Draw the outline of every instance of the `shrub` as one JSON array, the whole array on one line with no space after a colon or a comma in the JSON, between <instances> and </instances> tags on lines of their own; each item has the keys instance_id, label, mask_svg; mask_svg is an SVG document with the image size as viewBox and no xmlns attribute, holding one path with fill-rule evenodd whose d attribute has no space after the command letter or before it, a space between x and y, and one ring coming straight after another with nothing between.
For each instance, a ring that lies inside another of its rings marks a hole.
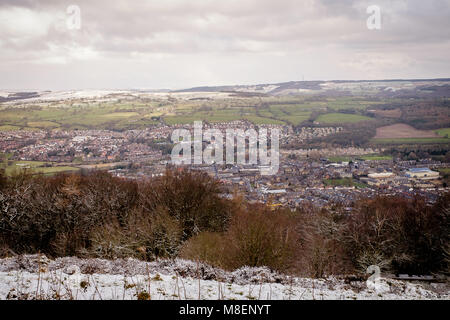
<instances>
[{"instance_id":1,"label":"shrub","mask_svg":"<svg viewBox=\"0 0 450 320\"><path fill-rule=\"evenodd\" d=\"M224 268L224 261L226 258L224 251L225 244L224 235L220 233L202 232L188 240L184 245L180 255L183 258L192 260L205 262L213 266L220 267Z\"/></svg>"},{"instance_id":2,"label":"shrub","mask_svg":"<svg viewBox=\"0 0 450 320\"><path fill-rule=\"evenodd\" d=\"M47 177L41 176L34 178L15 177L11 179L9 188L2 191L2 213L0 217L0 225L4 237L12 249L19 252L40 251L53 255L75 255L79 249L89 245L89 236L92 229L121 215L127 205L123 202L129 200L128 182L121 181L106 174L98 172L87 176L79 175L61 175L53 177ZM103 183L111 185L114 190L104 191Z\"/></svg>"},{"instance_id":3,"label":"shrub","mask_svg":"<svg viewBox=\"0 0 450 320\"><path fill-rule=\"evenodd\" d=\"M219 232L225 230L229 219L231 209L228 201L219 197L220 190L218 182L207 175L203 173L194 173L186 170L176 171L168 170L164 176L151 180L147 183L142 185L140 193L141 205L147 212L152 212L160 208L164 208L171 217L179 221L182 229L182 240L186 240L202 231Z\"/></svg>"},{"instance_id":4,"label":"shrub","mask_svg":"<svg viewBox=\"0 0 450 320\"><path fill-rule=\"evenodd\" d=\"M154 214L151 225L151 238L148 244L147 252L152 252L154 257L160 257L173 258L177 256L181 247L183 231L180 221L169 215L165 209L161 209Z\"/></svg>"},{"instance_id":5,"label":"shrub","mask_svg":"<svg viewBox=\"0 0 450 320\"><path fill-rule=\"evenodd\" d=\"M345 218L337 213L333 213L311 209L313 211L300 212L297 217L297 222L301 246L299 252L299 258L297 262L297 271L311 277L320 278L332 274L341 274L347 272L350 268L347 259L346 253L343 247L342 239L344 238Z\"/></svg>"},{"instance_id":6,"label":"shrub","mask_svg":"<svg viewBox=\"0 0 450 320\"><path fill-rule=\"evenodd\" d=\"M226 245L224 249L224 258L222 264L229 269L234 269L243 266L266 266L273 269L285 271L291 269L293 266L298 246L298 238L290 211L280 210L272 211L267 206L259 205L251 205L236 211L233 215L229 228L224 237Z\"/></svg>"},{"instance_id":7,"label":"shrub","mask_svg":"<svg viewBox=\"0 0 450 320\"><path fill-rule=\"evenodd\" d=\"M218 183L207 175L185 171L168 171L166 177L137 182L114 177L105 172L95 171L72 174L61 174L54 176L34 176L24 173L18 174L6 180L0 192L0 236L9 249L18 253L41 252L51 256L82 255L92 255L102 257L115 257L134 256L146 259L153 259L157 257L173 257L177 255L182 242L202 231L225 231L231 209L230 202L219 197L220 189Z\"/></svg>"},{"instance_id":8,"label":"shrub","mask_svg":"<svg viewBox=\"0 0 450 320\"><path fill-rule=\"evenodd\" d=\"M243 205L233 213L228 231L220 233L203 232L187 241L182 250L182 257L195 260L200 260L216 266L231 270L246 266L254 267L264 266L281 271L286 271L293 268L298 250L298 235L295 228L293 216L289 211L281 210L273 211L263 205Z\"/></svg>"},{"instance_id":9,"label":"shrub","mask_svg":"<svg viewBox=\"0 0 450 320\"><path fill-rule=\"evenodd\" d=\"M428 205L423 198L418 197L411 200L395 196L384 196L369 200L360 201L356 206L355 211L349 219L346 231L346 239L345 243L349 256L355 267L364 267L369 263L377 263L385 266L385 270L400 273L421 274L440 271L447 267L445 260L445 248L449 242L450 221L448 211L448 194L433 206Z\"/></svg>"}]
</instances>

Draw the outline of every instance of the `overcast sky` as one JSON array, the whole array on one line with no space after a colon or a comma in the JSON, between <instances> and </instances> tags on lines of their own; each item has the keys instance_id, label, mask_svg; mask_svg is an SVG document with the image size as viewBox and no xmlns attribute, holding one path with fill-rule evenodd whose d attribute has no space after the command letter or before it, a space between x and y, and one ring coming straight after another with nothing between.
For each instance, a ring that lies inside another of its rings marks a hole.
<instances>
[{"instance_id":1,"label":"overcast sky","mask_svg":"<svg viewBox=\"0 0 450 320\"><path fill-rule=\"evenodd\" d=\"M205 85L272 83L295 80L420 78L450 77L450 0L338 0L210 0L88 1L64 1L0 0L0 89L40 89L56 90L75 89L182 88ZM368 30L366 22L370 15L365 11L369 5L378 5L381 11L381 30ZM71 4L80 8L81 26L77 28L75 11L66 11Z\"/></svg>"}]
</instances>

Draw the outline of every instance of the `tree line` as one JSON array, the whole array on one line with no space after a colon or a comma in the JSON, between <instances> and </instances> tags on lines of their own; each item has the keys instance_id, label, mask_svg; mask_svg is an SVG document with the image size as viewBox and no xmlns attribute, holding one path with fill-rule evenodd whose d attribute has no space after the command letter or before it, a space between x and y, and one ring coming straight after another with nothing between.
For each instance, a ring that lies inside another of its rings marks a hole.
<instances>
[{"instance_id":1,"label":"tree line","mask_svg":"<svg viewBox=\"0 0 450 320\"><path fill-rule=\"evenodd\" d=\"M40 252L51 257L69 256L96 257L110 259L133 257L144 260L183 258L202 261L229 271L244 266L266 266L274 270L315 277L363 272L369 265L378 264L383 271L395 273L427 274L434 272L448 272L450 247L450 195L442 195L434 205L419 197L379 196L373 199L360 198L349 211L337 204L328 209L306 205L294 211L286 208L273 209L263 204L250 203L237 193L231 200L223 196L221 183L206 174L172 168L164 176L138 181L114 177L105 172L97 171L49 176L32 176L24 172L11 177L0 175L0 256Z\"/></svg>"}]
</instances>

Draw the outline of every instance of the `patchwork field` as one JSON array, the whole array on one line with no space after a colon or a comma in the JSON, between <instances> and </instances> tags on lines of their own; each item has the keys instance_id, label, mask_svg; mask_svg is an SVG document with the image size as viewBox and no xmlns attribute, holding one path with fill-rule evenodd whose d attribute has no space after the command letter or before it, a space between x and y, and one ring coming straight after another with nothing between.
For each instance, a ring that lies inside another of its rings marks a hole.
<instances>
[{"instance_id":1,"label":"patchwork field","mask_svg":"<svg viewBox=\"0 0 450 320\"><path fill-rule=\"evenodd\" d=\"M128 96L120 98L100 101L72 98L74 99L18 104L13 106L0 103L0 131L29 130L50 130L55 129L68 130L101 129L118 130L141 129L160 124L191 124L197 120L213 123L228 122L245 119L255 124L301 125L310 126L312 120L327 125L344 125L358 124L365 125L364 121L371 121L372 126L378 121L400 116L404 111L402 106L392 110L377 109L380 104L386 105L386 99L371 99L366 96L338 97L280 96L239 96L219 95L214 98L204 94L178 95L164 94L141 97L137 96ZM448 125L443 124L444 129L431 131L417 130L407 125L398 124L379 128L373 142L380 143L392 143L394 139L429 139L418 142L423 143L447 142L449 131ZM358 113L368 109L377 114L377 118L369 117ZM388 100L395 106L400 105L404 100ZM393 143L411 143L411 140L400 140ZM367 140L374 135L372 131Z\"/></svg>"},{"instance_id":2,"label":"patchwork field","mask_svg":"<svg viewBox=\"0 0 450 320\"><path fill-rule=\"evenodd\" d=\"M50 130L56 128L67 130L82 129L140 129L160 123L172 124L188 124L196 120L201 120L207 122L227 122L245 119L256 124L281 124L299 125L311 119L312 112L328 113L319 117L319 121L330 123L349 123L372 119L356 114L339 113L339 110L364 110L368 107L377 105L379 101L375 100L371 101L364 97L342 97L313 99L303 96L276 96L259 97L231 96L225 95L212 98L198 93L198 97L194 95L181 96L173 95L158 95L142 97L132 96L121 99L106 101L100 101L72 98L74 99L19 104L12 106L0 104L0 131L24 130Z\"/></svg>"},{"instance_id":3,"label":"patchwork field","mask_svg":"<svg viewBox=\"0 0 450 320\"><path fill-rule=\"evenodd\" d=\"M61 103L55 105L51 104L39 106L20 107L0 109L0 131L10 131L22 129L27 130L48 130L59 128L68 130L79 129L131 129L140 128L159 123L151 117L155 116L156 109L155 105L111 103L81 105L65 104Z\"/></svg>"}]
</instances>

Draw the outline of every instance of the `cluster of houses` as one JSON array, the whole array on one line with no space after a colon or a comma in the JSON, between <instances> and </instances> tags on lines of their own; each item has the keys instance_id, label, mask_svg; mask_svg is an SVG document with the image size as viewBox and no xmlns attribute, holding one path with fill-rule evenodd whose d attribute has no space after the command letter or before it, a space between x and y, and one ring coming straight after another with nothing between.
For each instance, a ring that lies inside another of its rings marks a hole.
<instances>
[{"instance_id":1,"label":"cluster of houses","mask_svg":"<svg viewBox=\"0 0 450 320\"><path fill-rule=\"evenodd\" d=\"M404 162L397 162L390 160L356 160L350 163L346 162L335 163L324 159L317 161L311 159L295 160L284 158L281 162L278 174L270 176L260 175L260 171L257 165L210 166L206 165L191 166L191 169L203 171L220 180L228 189L228 194L232 194L237 191L245 195L251 201L268 203L272 206L286 205L290 207L299 207L307 201L324 207L329 203L340 203L345 206L350 206L358 197L372 197L381 192L389 194L405 193L409 194L418 193L426 194L428 198L436 198L438 194L449 191L443 185L438 171L434 171L429 167L445 167L450 165L437 162L424 164L428 161L415 161L405 166ZM336 185L324 183L327 181L337 181Z\"/></svg>"},{"instance_id":2,"label":"cluster of houses","mask_svg":"<svg viewBox=\"0 0 450 320\"><path fill-rule=\"evenodd\" d=\"M159 139L158 133L164 134L159 131L148 130L117 132L106 130L79 130L67 131L55 130L50 132L36 131L21 131L12 136L8 134L8 139L3 140L0 144L0 152L7 153L13 153L13 160L22 160L54 162L61 162L68 163L77 160L77 162L91 162L138 161L148 159L159 159L162 155L161 151L153 148L144 142Z\"/></svg>"},{"instance_id":3,"label":"cluster of houses","mask_svg":"<svg viewBox=\"0 0 450 320\"><path fill-rule=\"evenodd\" d=\"M286 138L284 142L288 144L294 142L296 143L309 140L320 137L323 137L335 134L343 131L343 127L303 127L296 132L291 132Z\"/></svg>"},{"instance_id":4,"label":"cluster of houses","mask_svg":"<svg viewBox=\"0 0 450 320\"><path fill-rule=\"evenodd\" d=\"M259 165L185 165L192 169L204 171L222 182L228 197L237 191L245 195L249 201L264 202L272 206L287 205L291 207L297 207L309 202L324 206L332 202L350 206L355 199L362 196L370 197L379 192L396 193L425 192L431 197L441 192L447 192L437 168L450 168L450 164L427 159L418 161L376 160L365 160L357 156L368 154L381 153L380 149L346 148L338 149L319 149L281 150L278 173L271 175L261 175L262 169ZM76 159L81 163L80 167L98 163L115 164L107 168L113 175L136 179L161 175L171 163L169 154L165 154L154 145L159 143L170 144L169 138L174 128L194 129L192 125L180 125L178 126L163 126L141 130L130 130L119 132L104 130L76 130L70 131L54 130L49 132L37 131L0 132L0 152L11 152L14 160L34 160L56 162L72 162ZM233 128L259 128L245 121L226 123L203 124L203 128L212 128L222 130ZM331 128L305 128L301 133L305 139L315 134L333 134L341 129ZM353 155L353 161L331 162L334 155ZM282 131L282 137L290 137L289 129L284 126L271 126Z\"/></svg>"}]
</instances>

